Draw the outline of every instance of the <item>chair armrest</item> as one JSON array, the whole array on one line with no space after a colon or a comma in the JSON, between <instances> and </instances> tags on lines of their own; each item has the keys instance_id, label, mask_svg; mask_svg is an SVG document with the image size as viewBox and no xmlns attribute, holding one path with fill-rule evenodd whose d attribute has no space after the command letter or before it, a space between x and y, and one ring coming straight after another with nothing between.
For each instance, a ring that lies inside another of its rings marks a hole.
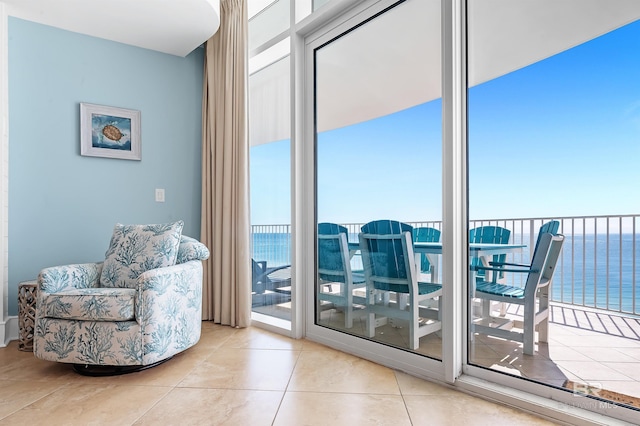
<instances>
[{"instance_id":1,"label":"chair armrest","mask_svg":"<svg viewBox=\"0 0 640 426\"><path fill-rule=\"evenodd\" d=\"M203 271L202 262L197 259L184 263L168 267L153 269L145 272L138 277L138 291L136 307L136 320L142 325L157 324L166 322L167 318L175 318L188 310L197 310L197 316L201 318Z\"/></svg>"},{"instance_id":2,"label":"chair armrest","mask_svg":"<svg viewBox=\"0 0 640 426\"><path fill-rule=\"evenodd\" d=\"M272 290L279 287L290 285L284 282L287 280L271 279L269 275L277 271L289 268L292 266L290 265L282 265L274 267L267 267L267 261L254 261L257 266L253 271L252 282L252 291L258 294L262 294L266 290ZM277 286L273 286L274 282Z\"/></svg>"},{"instance_id":3,"label":"chair armrest","mask_svg":"<svg viewBox=\"0 0 640 426\"><path fill-rule=\"evenodd\" d=\"M193 238L183 235L179 244L177 257L176 264L180 264L185 263L189 261L196 260L205 260L209 257L210 253L208 249L204 244Z\"/></svg>"},{"instance_id":4,"label":"chair armrest","mask_svg":"<svg viewBox=\"0 0 640 426\"><path fill-rule=\"evenodd\" d=\"M509 268L495 267L476 266L472 266L471 269L474 270L495 271L500 272L504 272L525 273L538 272L538 270L529 267L520 269Z\"/></svg>"},{"instance_id":5,"label":"chair armrest","mask_svg":"<svg viewBox=\"0 0 640 426\"><path fill-rule=\"evenodd\" d=\"M201 335L203 266L201 260L193 260L178 265L146 271L137 278L138 289L136 303L136 320L140 325L142 337L142 348L146 362L151 363L181 351L192 346L197 343Z\"/></svg>"},{"instance_id":6,"label":"chair armrest","mask_svg":"<svg viewBox=\"0 0 640 426\"><path fill-rule=\"evenodd\" d=\"M93 263L74 264L44 268L40 272L38 276L38 293L57 293L62 291L80 288L87 288L98 287L103 264L102 262Z\"/></svg>"},{"instance_id":7,"label":"chair armrest","mask_svg":"<svg viewBox=\"0 0 640 426\"><path fill-rule=\"evenodd\" d=\"M291 265L283 265L275 267L270 267L266 268L265 275L269 276L268 275L279 270L286 269L291 267Z\"/></svg>"},{"instance_id":8,"label":"chair armrest","mask_svg":"<svg viewBox=\"0 0 640 426\"><path fill-rule=\"evenodd\" d=\"M507 262L503 262L491 261L490 260L489 265L494 266L513 266L527 268L531 266L528 264L513 263Z\"/></svg>"}]
</instances>

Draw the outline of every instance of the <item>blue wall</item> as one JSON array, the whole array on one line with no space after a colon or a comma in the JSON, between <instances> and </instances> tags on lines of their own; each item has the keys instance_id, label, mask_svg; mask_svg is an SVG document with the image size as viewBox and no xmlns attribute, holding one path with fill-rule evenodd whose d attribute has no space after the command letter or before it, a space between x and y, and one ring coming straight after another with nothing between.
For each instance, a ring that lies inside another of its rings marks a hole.
<instances>
[{"instance_id":1,"label":"blue wall","mask_svg":"<svg viewBox=\"0 0 640 426\"><path fill-rule=\"evenodd\" d=\"M47 266L103 260L115 223L162 223L181 219L185 221L184 234L199 238L201 194L201 113L203 66L203 49L196 49L186 59L66 31L11 17L8 22L9 54L9 315L17 315L17 288L19 282L36 278L39 271ZM141 110L142 161L123 160L80 156L79 109L82 102ZM166 203L155 203L155 188L165 188Z\"/></svg>"}]
</instances>

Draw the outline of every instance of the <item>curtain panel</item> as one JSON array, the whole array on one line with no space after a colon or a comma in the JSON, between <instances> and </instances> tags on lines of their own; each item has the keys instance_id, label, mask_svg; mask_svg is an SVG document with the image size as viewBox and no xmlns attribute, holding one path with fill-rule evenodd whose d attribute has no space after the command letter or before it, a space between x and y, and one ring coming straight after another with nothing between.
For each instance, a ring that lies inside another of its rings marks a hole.
<instances>
[{"instance_id":1,"label":"curtain panel","mask_svg":"<svg viewBox=\"0 0 640 426\"><path fill-rule=\"evenodd\" d=\"M203 319L236 327L246 327L250 325L251 305L250 258L249 181L247 117L247 11L246 0L220 0L221 21L220 28L214 36L206 42L203 95L202 198L201 241L210 248L211 256L204 264Z\"/></svg>"}]
</instances>

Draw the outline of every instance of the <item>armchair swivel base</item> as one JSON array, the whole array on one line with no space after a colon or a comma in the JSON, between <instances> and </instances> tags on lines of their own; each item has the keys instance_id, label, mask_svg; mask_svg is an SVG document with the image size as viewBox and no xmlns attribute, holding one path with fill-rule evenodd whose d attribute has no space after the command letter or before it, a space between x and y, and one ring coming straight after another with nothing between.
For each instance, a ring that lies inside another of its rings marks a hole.
<instances>
[{"instance_id":1,"label":"armchair swivel base","mask_svg":"<svg viewBox=\"0 0 640 426\"><path fill-rule=\"evenodd\" d=\"M73 370L77 373L85 376L98 377L122 375L136 372L148 369L159 365L173 358L173 356L169 357L151 364L145 365L122 366L82 364L73 364Z\"/></svg>"}]
</instances>

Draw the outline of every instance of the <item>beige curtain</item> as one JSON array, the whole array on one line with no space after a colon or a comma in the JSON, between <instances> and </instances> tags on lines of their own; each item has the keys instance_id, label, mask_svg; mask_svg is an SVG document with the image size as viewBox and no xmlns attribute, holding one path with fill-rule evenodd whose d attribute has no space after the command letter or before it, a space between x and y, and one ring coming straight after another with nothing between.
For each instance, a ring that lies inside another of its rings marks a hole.
<instances>
[{"instance_id":1,"label":"beige curtain","mask_svg":"<svg viewBox=\"0 0 640 426\"><path fill-rule=\"evenodd\" d=\"M247 327L250 323L251 297L250 283L249 206L247 112L246 86L247 82L247 15L246 0L220 0L221 24L216 34L206 44L203 99L202 201L201 241L209 247L212 256L204 263L203 319L237 327Z\"/></svg>"}]
</instances>

